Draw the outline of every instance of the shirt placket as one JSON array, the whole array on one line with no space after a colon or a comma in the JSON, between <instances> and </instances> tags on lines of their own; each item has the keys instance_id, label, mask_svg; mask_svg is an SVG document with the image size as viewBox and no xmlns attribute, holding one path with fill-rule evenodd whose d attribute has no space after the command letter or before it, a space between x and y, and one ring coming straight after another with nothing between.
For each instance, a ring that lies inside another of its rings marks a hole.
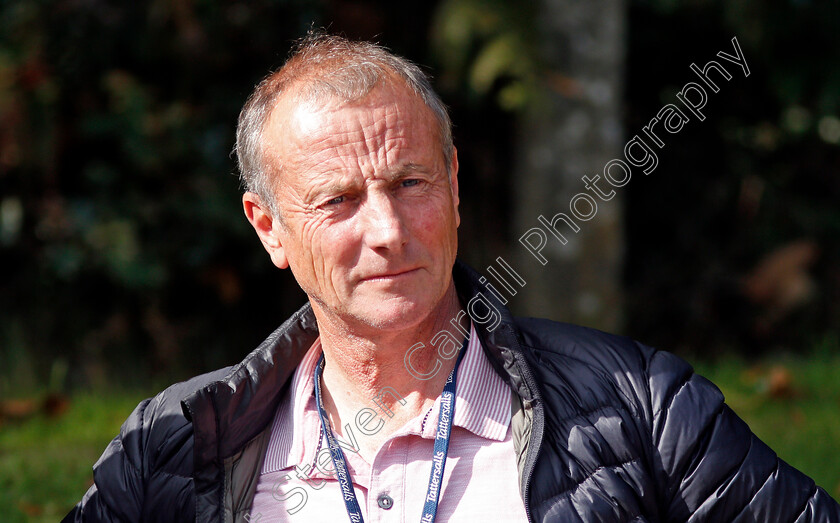
<instances>
[{"instance_id":1,"label":"shirt placket","mask_svg":"<svg viewBox=\"0 0 840 523\"><path fill-rule=\"evenodd\" d=\"M367 513L366 521L380 523L404 522L413 520L406 513L406 490L407 476L406 471L408 454L406 445L395 438L385 445L376 456L370 470L369 486L366 509ZM416 483L410 486L417 489Z\"/></svg>"}]
</instances>

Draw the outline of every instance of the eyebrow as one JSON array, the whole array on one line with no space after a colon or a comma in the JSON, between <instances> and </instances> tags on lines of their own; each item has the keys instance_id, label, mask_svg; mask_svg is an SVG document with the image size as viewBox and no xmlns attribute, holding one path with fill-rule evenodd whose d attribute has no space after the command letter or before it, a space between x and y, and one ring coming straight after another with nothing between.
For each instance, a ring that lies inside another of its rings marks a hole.
<instances>
[{"instance_id":1,"label":"eyebrow","mask_svg":"<svg viewBox=\"0 0 840 523\"><path fill-rule=\"evenodd\" d=\"M408 177L417 172L429 171L426 167L415 163L406 163L395 170L386 172L383 176L386 182L393 183ZM312 202L319 200L326 195L339 194L345 193L357 185L354 180L349 183L342 183L339 181L335 181L327 185L312 192Z\"/></svg>"},{"instance_id":2,"label":"eyebrow","mask_svg":"<svg viewBox=\"0 0 840 523\"><path fill-rule=\"evenodd\" d=\"M402 166L397 170L390 173L387 177L388 181L396 181L411 175L412 174L419 171L423 171L428 170L421 165L413 163L407 163Z\"/></svg>"}]
</instances>

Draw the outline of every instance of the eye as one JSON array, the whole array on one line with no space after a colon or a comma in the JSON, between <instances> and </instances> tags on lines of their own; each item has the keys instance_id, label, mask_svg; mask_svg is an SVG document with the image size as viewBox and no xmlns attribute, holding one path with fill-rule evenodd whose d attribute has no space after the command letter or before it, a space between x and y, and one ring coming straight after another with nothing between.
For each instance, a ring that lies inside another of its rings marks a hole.
<instances>
[{"instance_id":1,"label":"eye","mask_svg":"<svg viewBox=\"0 0 840 523\"><path fill-rule=\"evenodd\" d=\"M346 200L346 197L343 195L331 199L326 202L325 205L336 205L342 203Z\"/></svg>"},{"instance_id":2,"label":"eye","mask_svg":"<svg viewBox=\"0 0 840 523\"><path fill-rule=\"evenodd\" d=\"M406 179L402 180L401 185L403 187L412 187L417 185L421 182L420 181L419 179Z\"/></svg>"}]
</instances>

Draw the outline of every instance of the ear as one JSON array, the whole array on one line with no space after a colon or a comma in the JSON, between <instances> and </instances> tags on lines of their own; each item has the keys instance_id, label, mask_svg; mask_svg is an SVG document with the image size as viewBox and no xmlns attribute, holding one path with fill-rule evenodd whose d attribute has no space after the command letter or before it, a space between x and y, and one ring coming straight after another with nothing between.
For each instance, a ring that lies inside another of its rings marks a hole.
<instances>
[{"instance_id":1,"label":"ear","mask_svg":"<svg viewBox=\"0 0 840 523\"><path fill-rule=\"evenodd\" d=\"M459 201L458 171L459 166L457 154L457 149L453 147L453 152L452 159L449 171L450 175L450 185L452 192L454 209L456 220L456 227L460 226Z\"/></svg>"},{"instance_id":2,"label":"ear","mask_svg":"<svg viewBox=\"0 0 840 523\"><path fill-rule=\"evenodd\" d=\"M268 253L274 265L281 269L285 269L289 266L285 251L282 244L281 235L283 226L278 218L273 217L267 205L264 204L256 193L246 192L242 198L244 213L256 232L265 249Z\"/></svg>"}]
</instances>

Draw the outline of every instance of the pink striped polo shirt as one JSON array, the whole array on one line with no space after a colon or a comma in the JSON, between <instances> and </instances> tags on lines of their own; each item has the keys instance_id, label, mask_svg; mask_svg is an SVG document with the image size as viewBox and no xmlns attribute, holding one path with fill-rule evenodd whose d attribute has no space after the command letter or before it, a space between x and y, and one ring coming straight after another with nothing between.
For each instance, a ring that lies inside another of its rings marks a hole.
<instances>
[{"instance_id":1,"label":"pink striped polo shirt","mask_svg":"<svg viewBox=\"0 0 840 523\"><path fill-rule=\"evenodd\" d=\"M440 494L437 520L443 522L503 521L522 522L527 520L519 490L518 475L510 428L511 408L511 391L492 368L483 351L476 333L472 328L467 350L459 369L452 433ZM321 353L320 341L316 341L297 368L287 395L280 403L272 426L269 444L249 517L250 522L340 522L349 520L329 452L322 435L313 392L314 369ZM358 455L358 438L366 437L357 426L346 425L340 439L365 522L408 522L420 520L428 485L441 398L437 398L431 409L406 423L383 443L370 464ZM371 400L371 411L364 417L365 427L375 428L381 419L388 423L388 416Z\"/></svg>"}]
</instances>

